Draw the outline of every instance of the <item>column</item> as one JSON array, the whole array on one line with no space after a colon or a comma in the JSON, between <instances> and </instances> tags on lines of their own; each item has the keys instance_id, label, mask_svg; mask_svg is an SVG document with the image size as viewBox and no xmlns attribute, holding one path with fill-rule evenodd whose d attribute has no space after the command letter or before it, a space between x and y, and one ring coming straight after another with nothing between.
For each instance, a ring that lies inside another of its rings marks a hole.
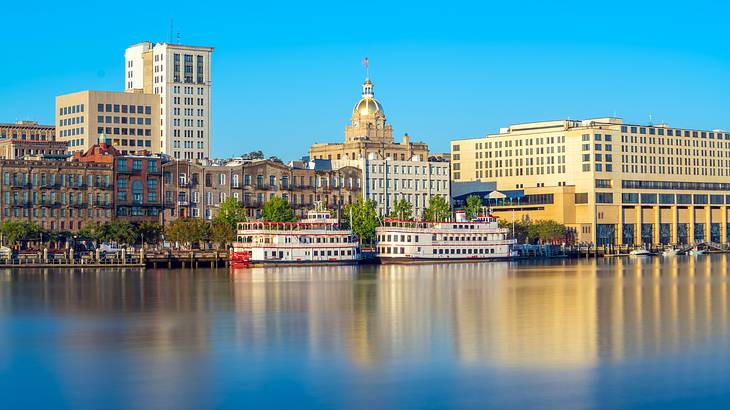
<instances>
[{"instance_id":1,"label":"column","mask_svg":"<svg viewBox=\"0 0 730 410\"><path fill-rule=\"evenodd\" d=\"M726 243L727 241L727 208L726 206L722 206L720 207L721 213L721 218L720 216L721 225L720 227L721 243Z\"/></svg>"},{"instance_id":2,"label":"column","mask_svg":"<svg viewBox=\"0 0 730 410\"><path fill-rule=\"evenodd\" d=\"M689 213L688 222L688 230L687 228L688 241L686 241L690 244L694 243L695 217L695 213L694 206L689 204L688 209Z\"/></svg>"},{"instance_id":3,"label":"column","mask_svg":"<svg viewBox=\"0 0 730 410\"><path fill-rule=\"evenodd\" d=\"M679 221L678 214L678 208L675 204L671 208L671 217L672 219L671 224L670 243L674 244L678 243L678 225Z\"/></svg>"},{"instance_id":4,"label":"column","mask_svg":"<svg viewBox=\"0 0 730 410\"><path fill-rule=\"evenodd\" d=\"M658 245L660 242L660 232L661 212L660 208L657 204L651 208L654 212L654 225L652 233L652 240L654 245Z\"/></svg>"},{"instance_id":5,"label":"column","mask_svg":"<svg viewBox=\"0 0 730 410\"><path fill-rule=\"evenodd\" d=\"M636 207L636 224L634 227L634 245L641 245L641 225L644 223L642 218L641 209L641 205L637 204Z\"/></svg>"},{"instance_id":6,"label":"column","mask_svg":"<svg viewBox=\"0 0 730 410\"><path fill-rule=\"evenodd\" d=\"M624 212L623 208L620 206L618 207L620 214L619 219L619 223L617 229L617 244L620 246L624 245L623 236L623 228L625 223L624 216Z\"/></svg>"}]
</instances>

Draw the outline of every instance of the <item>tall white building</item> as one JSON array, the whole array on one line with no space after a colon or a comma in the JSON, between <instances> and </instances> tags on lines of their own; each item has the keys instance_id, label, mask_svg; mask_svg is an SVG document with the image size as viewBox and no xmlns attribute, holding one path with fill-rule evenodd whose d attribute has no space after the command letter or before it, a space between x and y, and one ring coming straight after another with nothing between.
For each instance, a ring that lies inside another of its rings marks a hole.
<instances>
[{"instance_id":1,"label":"tall white building","mask_svg":"<svg viewBox=\"0 0 730 410\"><path fill-rule=\"evenodd\" d=\"M178 159L194 160L210 158L211 114L211 55L214 48L163 43L141 42L127 48L125 52L125 91L141 90L160 96L160 121L159 134L160 151Z\"/></svg>"}]
</instances>

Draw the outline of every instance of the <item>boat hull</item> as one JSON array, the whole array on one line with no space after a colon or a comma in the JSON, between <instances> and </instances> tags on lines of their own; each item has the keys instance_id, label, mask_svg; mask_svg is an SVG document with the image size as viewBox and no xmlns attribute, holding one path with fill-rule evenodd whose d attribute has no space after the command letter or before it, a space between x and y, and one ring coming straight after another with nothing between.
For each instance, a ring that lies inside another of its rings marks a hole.
<instances>
[{"instance_id":1,"label":"boat hull","mask_svg":"<svg viewBox=\"0 0 730 410\"><path fill-rule=\"evenodd\" d=\"M517 257L509 256L493 256L495 257L481 258L433 258L411 257L379 257L377 261L381 264L430 264L453 263L470 263L487 262L510 261L515 260Z\"/></svg>"}]
</instances>

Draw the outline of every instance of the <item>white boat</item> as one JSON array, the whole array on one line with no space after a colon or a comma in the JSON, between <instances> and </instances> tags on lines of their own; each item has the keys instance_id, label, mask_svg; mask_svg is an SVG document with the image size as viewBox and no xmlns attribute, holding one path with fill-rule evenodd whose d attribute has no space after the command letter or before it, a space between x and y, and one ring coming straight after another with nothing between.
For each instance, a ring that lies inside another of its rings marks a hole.
<instances>
[{"instance_id":1,"label":"white boat","mask_svg":"<svg viewBox=\"0 0 730 410\"><path fill-rule=\"evenodd\" d=\"M706 252L705 250L693 249L691 250L690 250L689 254L693 256L698 256L706 254Z\"/></svg>"},{"instance_id":2,"label":"white boat","mask_svg":"<svg viewBox=\"0 0 730 410\"><path fill-rule=\"evenodd\" d=\"M675 248L669 248L665 250L664 250L662 254L664 256L676 256L679 254L679 250Z\"/></svg>"},{"instance_id":3,"label":"white boat","mask_svg":"<svg viewBox=\"0 0 730 410\"><path fill-rule=\"evenodd\" d=\"M634 256L652 256L653 254L649 251L645 249L637 249L630 252L629 255Z\"/></svg>"},{"instance_id":4,"label":"white boat","mask_svg":"<svg viewBox=\"0 0 730 410\"><path fill-rule=\"evenodd\" d=\"M462 212L457 212L455 222L434 222L385 220L382 226L376 228L376 253L382 263L391 263L413 261L469 261L503 259L512 259L511 246L517 242L513 239L507 239L508 230L498 227L497 219L491 216L480 217L468 222Z\"/></svg>"},{"instance_id":5,"label":"white boat","mask_svg":"<svg viewBox=\"0 0 730 410\"><path fill-rule=\"evenodd\" d=\"M230 261L233 266L266 265L355 264L361 259L359 241L352 231L339 228L337 218L332 218L328 210L316 210L307 212L306 218L297 222L267 222L258 220L238 223L237 240L230 251Z\"/></svg>"}]
</instances>

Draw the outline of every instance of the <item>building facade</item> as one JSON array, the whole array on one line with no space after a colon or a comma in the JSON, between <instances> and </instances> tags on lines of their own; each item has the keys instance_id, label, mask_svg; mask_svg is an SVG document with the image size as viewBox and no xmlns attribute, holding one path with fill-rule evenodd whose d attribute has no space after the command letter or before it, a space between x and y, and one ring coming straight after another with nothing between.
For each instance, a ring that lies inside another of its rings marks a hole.
<instances>
[{"instance_id":1,"label":"building facade","mask_svg":"<svg viewBox=\"0 0 730 410\"><path fill-rule=\"evenodd\" d=\"M452 180L456 182L495 181L497 190L511 192L491 204L496 213L506 218L533 219L552 219L574 229L577 240L601 245L612 244L681 244L708 241L722 243L729 241L728 214L730 207L730 133L718 130L695 130L670 127L666 124L652 125L625 124L620 118L599 118L583 121L570 120L541 122L513 125L495 134L480 138L451 141Z\"/></svg>"},{"instance_id":2,"label":"building facade","mask_svg":"<svg viewBox=\"0 0 730 410\"><path fill-rule=\"evenodd\" d=\"M152 151L165 153L176 159L201 160L210 157L211 129L211 56L214 48L163 43L141 42L127 48L125 52L125 91L139 90L160 96L158 104L160 114L159 145Z\"/></svg>"},{"instance_id":3,"label":"building facade","mask_svg":"<svg viewBox=\"0 0 730 410\"><path fill-rule=\"evenodd\" d=\"M318 143L311 146L309 153L310 159L339 160L357 160L375 155L376 158L383 159L390 158L396 160L407 161L416 157L421 160L426 160L428 156L428 146L421 142L411 142L409 136L405 134L401 143L394 143L392 126L387 123L383 108L380 102L374 98L373 83L367 78L363 86L362 96L353 109L351 120L351 124L345 127L345 143Z\"/></svg>"},{"instance_id":4,"label":"building facade","mask_svg":"<svg viewBox=\"0 0 730 410\"><path fill-rule=\"evenodd\" d=\"M23 220L37 223L41 228L56 231L76 231L86 225L108 222L113 216L113 172L111 164L99 163L87 163L58 160L0 160L0 173L2 180L0 187L0 194L2 210L2 220Z\"/></svg>"},{"instance_id":5,"label":"building facade","mask_svg":"<svg viewBox=\"0 0 730 410\"><path fill-rule=\"evenodd\" d=\"M143 221L160 222L163 209L162 198L162 160L159 156L141 155L123 155L116 158L114 163L115 181L115 217L135 222Z\"/></svg>"},{"instance_id":6,"label":"building facade","mask_svg":"<svg viewBox=\"0 0 730 410\"><path fill-rule=\"evenodd\" d=\"M55 134L56 128L52 125L42 125L34 121L18 121L15 123L0 123L0 140L10 139L17 140L46 141L56 141Z\"/></svg>"},{"instance_id":7,"label":"building facade","mask_svg":"<svg viewBox=\"0 0 730 410\"><path fill-rule=\"evenodd\" d=\"M441 195L448 203L450 198L450 175L448 162L434 161L404 161L389 159L377 159L372 154L370 158L357 161L345 161L341 163L353 165L362 170L363 181L361 192L363 198L374 201L377 205L377 211L379 215L386 216L390 214L395 203L400 200L405 200L411 204L414 217L422 217L432 197Z\"/></svg>"},{"instance_id":8,"label":"building facade","mask_svg":"<svg viewBox=\"0 0 730 410\"><path fill-rule=\"evenodd\" d=\"M337 210L346 204L356 200L360 190L360 171L354 167L345 167L336 170L293 167L269 160L258 160L239 162L229 165L199 165L189 161L179 160L163 164L164 198L164 222L167 223L177 218L196 217L211 221L217 214L219 205L228 198L233 197L240 201L246 209L248 218L259 218L264 203L277 195L288 202L298 216L302 216L319 201L331 209Z\"/></svg>"},{"instance_id":9,"label":"building facade","mask_svg":"<svg viewBox=\"0 0 730 410\"><path fill-rule=\"evenodd\" d=\"M124 155L143 151L160 152L159 144L160 126L160 96L139 92L82 91L56 97L56 119L58 140L68 143L69 153L84 153L99 141L115 146Z\"/></svg>"}]
</instances>

